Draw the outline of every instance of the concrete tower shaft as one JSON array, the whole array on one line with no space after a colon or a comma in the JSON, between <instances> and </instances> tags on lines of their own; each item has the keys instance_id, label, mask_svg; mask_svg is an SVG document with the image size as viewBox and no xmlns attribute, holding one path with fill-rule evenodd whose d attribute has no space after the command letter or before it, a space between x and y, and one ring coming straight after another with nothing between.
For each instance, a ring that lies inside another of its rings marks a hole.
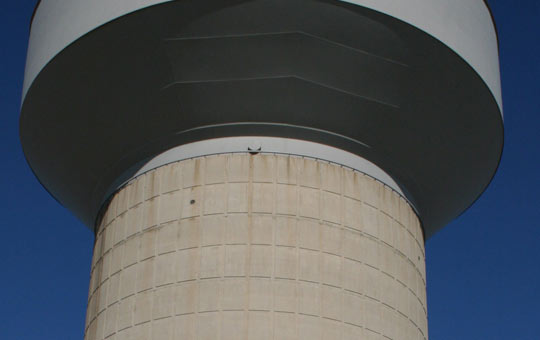
<instances>
[{"instance_id":1,"label":"concrete tower shaft","mask_svg":"<svg viewBox=\"0 0 540 340\"><path fill-rule=\"evenodd\" d=\"M192 159L165 165L136 177L115 194L97 230L87 315L86 340L121 339L185 340L192 339L281 339L344 339L427 339L427 322L423 233L418 218L405 200L393 190L369 176L338 165L297 156L226 154Z\"/></svg>"}]
</instances>

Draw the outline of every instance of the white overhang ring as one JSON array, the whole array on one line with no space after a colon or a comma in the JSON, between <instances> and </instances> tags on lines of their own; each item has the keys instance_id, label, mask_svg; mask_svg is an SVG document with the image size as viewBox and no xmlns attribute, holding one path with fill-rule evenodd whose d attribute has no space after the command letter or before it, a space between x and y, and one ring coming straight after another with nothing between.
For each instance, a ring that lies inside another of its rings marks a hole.
<instances>
[{"instance_id":1,"label":"white overhang ring","mask_svg":"<svg viewBox=\"0 0 540 340\"><path fill-rule=\"evenodd\" d=\"M445 44L463 58L480 76L486 83L499 105L502 113L502 100L500 84L497 37L490 12L484 0L404 0L400 1L390 0L337 0L372 9L403 21L422 30ZM92 0L45 0L40 3L32 23L23 88L23 101L30 86L42 68L61 51L83 35L105 24L122 16L147 7L172 1L173 0Z\"/></svg>"},{"instance_id":2,"label":"white overhang ring","mask_svg":"<svg viewBox=\"0 0 540 340\"><path fill-rule=\"evenodd\" d=\"M412 202L390 175L373 163L357 155L331 146L302 140L276 137L255 136L247 137L232 137L218 138L195 142L175 147L164 152L153 158L144 165L131 177L112 191L116 191L135 178L145 173L170 163L199 157L219 154L242 153L262 153L291 155L316 159L333 163L361 172L385 184L404 198L416 210Z\"/></svg>"}]
</instances>

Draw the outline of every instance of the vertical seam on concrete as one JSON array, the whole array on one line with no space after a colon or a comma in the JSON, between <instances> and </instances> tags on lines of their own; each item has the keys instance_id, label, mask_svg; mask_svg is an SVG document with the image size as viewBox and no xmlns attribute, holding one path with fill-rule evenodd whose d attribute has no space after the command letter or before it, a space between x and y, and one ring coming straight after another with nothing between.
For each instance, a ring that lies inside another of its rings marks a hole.
<instances>
[{"instance_id":1,"label":"vertical seam on concrete","mask_svg":"<svg viewBox=\"0 0 540 340\"><path fill-rule=\"evenodd\" d=\"M254 186L253 182L254 170L254 157L250 155L248 158L249 162L248 179L248 234L247 245L250 250L251 247L251 242L253 219L253 208ZM246 282L246 287L247 295L244 299L244 318L245 322L244 333L244 339L247 340L249 336L249 326L250 314L249 310L251 290L251 277L249 272L246 272L245 278ZM250 263L251 259L249 255L245 262Z\"/></svg>"},{"instance_id":2,"label":"vertical seam on concrete","mask_svg":"<svg viewBox=\"0 0 540 340\"><path fill-rule=\"evenodd\" d=\"M118 312L115 317L114 324L114 328L113 333L107 336L113 337L115 333L116 334L118 327ZM112 274L121 275L122 269L122 264L124 253L122 253L121 256L120 265L120 269L116 272ZM123 240L115 244L116 240L116 236L113 236L113 249L118 247L122 244ZM116 304L119 306L119 301L120 301L119 297L118 295L117 297L116 301L107 306L107 310L108 309ZM115 215L114 223L117 223L118 215L119 217L118 211L117 209ZM115 230L113 235L116 235L117 230ZM112 292L108 290L108 294ZM119 291L119 287L118 290L117 295ZM118 204L117 207L118 209Z\"/></svg>"},{"instance_id":3,"label":"vertical seam on concrete","mask_svg":"<svg viewBox=\"0 0 540 340\"><path fill-rule=\"evenodd\" d=\"M295 169L296 178L295 182L297 198L297 203L295 221L295 249L296 253L295 272L295 286L294 284L295 292L295 313L296 339L300 340L299 335L299 323L300 319L299 315L300 307L299 291L300 287L299 276L300 265L299 252L299 240L300 238L298 224L300 217L300 208L301 204L300 193L301 186L300 185L300 177L299 168L302 161L303 163L303 158L298 157L294 163Z\"/></svg>"},{"instance_id":4,"label":"vertical seam on concrete","mask_svg":"<svg viewBox=\"0 0 540 340\"><path fill-rule=\"evenodd\" d=\"M200 184L201 190L201 201L197 204L200 204L199 215L199 221L198 225L199 231L198 247L198 251L197 264L198 268L196 276L196 280L197 300L195 314L195 338L199 340L200 334L199 335L200 326L200 305L201 297L200 299L201 269L201 264L203 259L202 248L202 230L204 226L203 219L204 215L203 212L205 201L205 191L204 178ZM197 159L195 159L190 161L194 163L194 176L200 176L197 173L197 169L200 171L201 166L197 167L196 165ZM199 159L200 162L204 162L204 159ZM192 183L196 186L197 183ZM190 188L193 189L194 185Z\"/></svg>"},{"instance_id":5,"label":"vertical seam on concrete","mask_svg":"<svg viewBox=\"0 0 540 340\"><path fill-rule=\"evenodd\" d=\"M221 246L226 257L227 246L226 237L228 229L230 225L229 210L229 196L230 192L229 173L229 161L231 158L228 154L217 157L225 157L224 162L225 166L224 167L223 184L225 188L225 191L223 199L225 200L224 217L225 224L224 227L224 231L221 238ZM223 308L224 292L225 274L226 258L224 258L224 267L219 285L219 298L219 337L221 340L223 331L224 323L224 315Z\"/></svg>"},{"instance_id":6,"label":"vertical seam on concrete","mask_svg":"<svg viewBox=\"0 0 540 340\"><path fill-rule=\"evenodd\" d=\"M277 186L278 170L278 158L275 154L271 156L273 161L273 173L272 177L273 181L273 196L272 219L272 223L271 227L272 229L271 254L271 258L272 264L275 260L275 230L277 222L277 204L278 196L277 192L278 190ZM271 322L272 326L271 333L271 339L275 339L275 282L275 267L273 264L270 275L270 285L272 290L271 297L272 302L271 317Z\"/></svg>"},{"instance_id":7,"label":"vertical seam on concrete","mask_svg":"<svg viewBox=\"0 0 540 340\"><path fill-rule=\"evenodd\" d=\"M105 315L108 307L108 298L110 278L109 279L110 269L110 264L109 262L108 273L104 273L103 262L100 271L102 277L102 281L99 285L99 297L104 296L105 303L102 310L98 310L98 314L97 315L98 319L101 314ZM107 235L108 231L106 230L110 230L113 228L111 226L114 220L114 216L106 225L105 230L105 240L107 243ZM103 325L100 327L101 331L100 337L103 338L105 337L105 321L103 321ZM107 249L105 254L109 254L112 261L112 251L113 247L111 242L111 248ZM111 219L108 216L107 220ZM103 288L107 285L106 289ZM103 280L103 275L105 277Z\"/></svg>"},{"instance_id":8,"label":"vertical seam on concrete","mask_svg":"<svg viewBox=\"0 0 540 340\"><path fill-rule=\"evenodd\" d=\"M149 307L150 319L151 321L149 327L150 336L153 337L154 319L153 307L155 302L156 290L156 281L158 257L158 236L160 228L162 227L160 223L160 218L162 195L162 190L161 185L163 172L163 167L154 172L157 177L157 187L158 196L151 198L156 201L154 211L154 215L156 219L155 224L153 244L154 251L153 256L153 264L152 279L151 290L147 290L146 294L151 294L151 299Z\"/></svg>"},{"instance_id":9,"label":"vertical seam on concrete","mask_svg":"<svg viewBox=\"0 0 540 340\"><path fill-rule=\"evenodd\" d=\"M318 221L318 241L319 239L318 250L318 292L319 314L318 312L319 326L319 331L322 332L321 328L323 321L323 288L323 270L322 266L323 260L323 255L322 251L323 247L323 235L322 231L323 225L323 218L322 213L324 202L323 198L324 194L322 188L322 173L323 163L318 159L315 163L316 169L316 175L317 187L319 196L317 213Z\"/></svg>"},{"instance_id":10,"label":"vertical seam on concrete","mask_svg":"<svg viewBox=\"0 0 540 340\"><path fill-rule=\"evenodd\" d=\"M183 192L183 186L181 181L179 177L181 172L177 171L180 165L179 163L175 163L170 165L172 168L171 175L177 183L177 189L174 191L177 191L179 196L178 203L178 207L176 207L178 215L177 220L173 222L175 225L175 232L176 238L174 244L174 259L176 260L179 255L179 245L178 240L180 232L180 228L182 217L182 206L184 201ZM177 300L178 288L180 285L178 278L177 266L174 264L174 276L172 288L172 299L175 303ZM176 322L177 318L175 304L173 304L170 311L172 323L173 324L169 326L169 330L172 335L172 337L176 337Z\"/></svg>"},{"instance_id":11,"label":"vertical seam on concrete","mask_svg":"<svg viewBox=\"0 0 540 340\"><path fill-rule=\"evenodd\" d=\"M142 239L142 235L144 234L143 229L144 226L142 224L145 218L145 211L144 207L145 201L145 195L146 183L148 175L146 175L140 180L143 182L142 187L142 197L140 205L141 205L141 217L140 215L141 220L139 225L140 229L138 230L136 234L139 234L140 240L139 246L137 249L136 268L134 268L135 272L135 280L137 280L138 272L140 263L141 263L140 259L141 255ZM138 291L136 282L133 284L134 290L131 295L133 296L133 302L134 308L131 309L131 323L132 327L136 327L135 320L135 316L137 301ZM122 284L122 281L119 282Z\"/></svg>"},{"instance_id":12,"label":"vertical seam on concrete","mask_svg":"<svg viewBox=\"0 0 540 340\"><path fill-rule=\"evenodd\" d=\"M343 309L344 293L344 273L345 269L344 264L344 254L345 224L345 216L346 210L344 196L344 175L345 169L340 166L339 169L340 191L340 256L340 304L339 308L340 324L341 324L340 331L340 336L343 340L344 334L344 313ZM328 166L328 171L330 168Z\"/></svg>"},{"instance_id":13,"label":"vertical seam on concrete","mask_svg":"<svg viewBox=\"0 0 540 340\"><path fill-rule=\"evenodd\" d=\"M176 238L174 244L174 259L177 260L180 254L179 239L182 235L180 234L181 230L181 225L182 221L184 197L185 191L183 187L183 164L179 162L170 165L173 167L172 174L177 184L177 190L179 194L178 205L178 219L174 222L177 228L175 231ZM182 284L178 278L179 276L178 269L175 262L174 267L175 272L174 277L173 291L172 298L175 303L179 297L177 296L179 288ZM176 325L178 317L176 310L176 306L177 305L173 304L170 311L173 322L171 326L170 332L175 339L176 336ZM177 170L180 168L181 166L181 170Z\"/></svg>"}]
</instances>

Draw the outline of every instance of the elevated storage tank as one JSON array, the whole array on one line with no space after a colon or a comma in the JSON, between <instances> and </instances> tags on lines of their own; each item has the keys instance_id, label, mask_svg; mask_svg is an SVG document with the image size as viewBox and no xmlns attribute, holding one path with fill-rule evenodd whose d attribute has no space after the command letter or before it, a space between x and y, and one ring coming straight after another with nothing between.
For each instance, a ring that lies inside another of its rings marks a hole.
<instances>
[{"instance_id":1,"label":"elevated storage tank","mask_svg":"<svg viewBox=\"0 0 540 340\"><path fill-rule=\"evenodd\" d=\"M503 146L503 124L496 30L487 4L481 0L347 0L171 0L43 0L37 5L32 21L20 122L21 141L28 163L49 193L96 233L84 339L428 339L424 241L472 204L487 187L498 166Z\"/></svg>"}]
</instances>

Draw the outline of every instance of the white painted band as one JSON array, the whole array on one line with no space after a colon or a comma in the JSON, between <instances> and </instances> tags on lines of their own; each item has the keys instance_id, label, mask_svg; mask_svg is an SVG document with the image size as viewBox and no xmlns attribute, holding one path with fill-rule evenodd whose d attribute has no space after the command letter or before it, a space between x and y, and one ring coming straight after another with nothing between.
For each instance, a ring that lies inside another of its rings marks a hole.
<instances>
[{"instance_id":1,"label":"white painted band","mask_svg":"<svg viewBox=\"0 0 540 340\"><path fill-rule=\"evenodd\" d=\"M500 85L497 37L490 13L483 0L338 0L372 9L394 17L410 24L431 35L445 44L468 62L483 79L491 90L502 111L502 99ZM57 54L71 43L92 30L119 17L150 6L168 2L172 0L42 0L32 23L23 90L23 100L32 82L44 66Z\"/></svg>"},{"instance_id":2,"label":"white painted band","mask_svg":"<svg viewBox=\"0 0 540 340\"><path fill-rule=\"evenodd\" d=\"M383 170L371 162L355 154L333 147L317 143L301 140L275 137L252 136L248 137L231 137L211 139L182 145L171 149L160 154L149 161L132 177L128 181L144 173L173 162L209 155L232 153L262 153L283 154L307 157L326 161L344 166L366 174L385 184L405 198L404 193L394 180Z\"/></svg>"}]
</instances>

